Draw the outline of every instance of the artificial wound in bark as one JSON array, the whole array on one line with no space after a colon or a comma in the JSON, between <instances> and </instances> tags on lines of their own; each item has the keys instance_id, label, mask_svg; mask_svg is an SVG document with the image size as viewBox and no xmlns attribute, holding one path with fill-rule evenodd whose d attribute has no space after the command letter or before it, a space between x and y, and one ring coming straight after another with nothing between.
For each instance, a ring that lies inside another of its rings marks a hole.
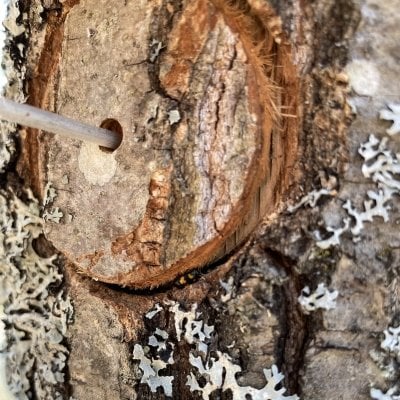
<instances>
[{"instance_id":1,"label":"artificial wound in bark","mask_svg":"<svg viewBox=\"0 0 400 400\"><path fill-rule=\"evenodd\" d=\"M49 19L42 53L29 86L29 100L31 104L98 126L110 117L118 121L123 130L123 142L115 152L106 152L95 145L29 132L23 140L19 169L43 200L46 184L51 183L58 193L47 211L59 210L63 213L59 226L51 218L45 225L46 238L81 272L100 281L138 288L161 286L186 272L214 262L236 249L249 235L263 216L275 210L291 180L297 149L297 73L291 62L291 50L281 31L279 21L265 4L256 0L232 2L219 0L179 1L142 6L140 2L112 3L101 0L65 2L62 13ZM146 36L146 41L135 39Z\"/></svg>"}]
</instances>

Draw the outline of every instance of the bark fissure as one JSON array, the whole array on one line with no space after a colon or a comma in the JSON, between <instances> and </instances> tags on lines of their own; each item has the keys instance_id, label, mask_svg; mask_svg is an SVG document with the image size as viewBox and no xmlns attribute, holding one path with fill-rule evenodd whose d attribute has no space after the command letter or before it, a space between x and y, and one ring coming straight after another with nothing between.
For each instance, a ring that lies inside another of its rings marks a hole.
<instances>
[{"instance_id":1,"label":"bark fissure","mask_svg":"<svg viewBox=\"0 0 400 400\"><path fill-rule=\"evenodd\" d=\"M283 269L286 273L287 277L282 286L282 290L285 303L284 311L281 316L282 326L282 347L277 359L281 359L282 368L285 373L285 385L291 393L301 394L301 389L299 386L299 375L303 365L306 345L309 340L309 327L307 323L307 317L302 311L298 302L298 296L302 289L299 275L295 272L296 266L296 261L271 248L267 248L265 251L274 261L278 267Z\"/></svg>"}]
</instances>

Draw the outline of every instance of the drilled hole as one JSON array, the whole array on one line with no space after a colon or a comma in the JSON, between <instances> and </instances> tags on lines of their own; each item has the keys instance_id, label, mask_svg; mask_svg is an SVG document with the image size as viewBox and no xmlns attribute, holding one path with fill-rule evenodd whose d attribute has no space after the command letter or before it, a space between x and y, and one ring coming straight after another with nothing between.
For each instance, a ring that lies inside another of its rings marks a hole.
<instances>
[{"instance_id":1,"label":"drilled hole","mask_svg":"<svg viewBox=\"0 0 400 400\"><path fill-rule=\"evenodd\" d=\"M123 136L123 130L121 124L116 120L111 118L107 118L101 123L100 127L111 131L117 134L119 138L120 139L116 148L115 149L111 149L103 146L99 146L100 150L105 151L103 152L111 153L118 149L120 146L122 142Z\"/></svg>"}]
</instances>

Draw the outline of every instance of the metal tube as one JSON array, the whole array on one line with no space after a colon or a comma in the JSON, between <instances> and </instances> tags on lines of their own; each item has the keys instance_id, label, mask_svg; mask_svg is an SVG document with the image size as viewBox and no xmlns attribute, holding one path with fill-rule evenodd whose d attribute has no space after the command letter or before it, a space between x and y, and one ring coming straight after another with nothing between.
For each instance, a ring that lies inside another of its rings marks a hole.
<instances>
[{"instance_id":1,"label":"metal tube","mask_svg":"<svg viewBox=\"0 0 400 400\"><path fill-rule=\"evenodd\" d=\"M29 105L17 103L0 96L0 119L26 126L61 135L67 137L91 142L110 149L116 149L119 145L121 141L119 134L109 130L88 125L63 116L34 107Z\"/></svg>"}]
</instances>

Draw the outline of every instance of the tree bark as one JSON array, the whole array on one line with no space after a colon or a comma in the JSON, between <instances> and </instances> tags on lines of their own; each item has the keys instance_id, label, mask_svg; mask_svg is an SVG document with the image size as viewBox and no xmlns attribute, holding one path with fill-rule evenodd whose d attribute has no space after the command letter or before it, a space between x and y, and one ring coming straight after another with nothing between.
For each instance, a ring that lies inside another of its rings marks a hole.
<instances>
[{"instance_id":1,"label":"tree bark","mask_svg":"<svg viewBox=\"0 0 400 400\"><path fill-rule=\"evenodd\" d=\"M395 46L400 37L394 1L383 4L370 0L270 0L204 0L114 1L75 0L49 1L19 1L25 30L26 53L11 56L27 69L23 87L30 104L97 125L108 118L116 119L125 131L121 148L113 153L27 129L21 131L15 163L10 163L2 185L8 192L26 186L43 202L51 182L58 195L44 211L61 210L63 215L59 224L48 218L36 250L43 257L57 253L74 313L65 341L69 351L63 397L78 399L165 399L165 388L153 392L143 380L143 370L134 354L139 343L145 349L157 328L167 332L175 361L167 366L174 400L202 398L185 383L193 368L189 356L195 342L180 338L176 326L178 315L173 303L188 313L194 303L199 308L195 318L216 327L208 343L208 357L223 351L244 371L237 379L241 386L264 387L263 369L276 364L285 376L283 383L287 396L296 394L303 399L370 399L372 386L385 392L400 375L394 356L379 348L385 328L398 326L398 197L386 198L384 207L392 205L388 222L373 217L356 233L357 216L341 207L350 199L362 213L368 190L377 190L375 183L361 172L360 144L367 141L370 133L382 138L388 125L375 117L388 100L399 101ZM314 291L321 282L338 293L335 309L308 312L298 301L306 285ZM347 217L349 226L338 242L326 247L323 241L332 237L328 227L343 227ZM230 391L216 390L210 398L232 399ZM387 146L396 152L400 141L393 136ZM147 313L161 307L153 319ZM315 204L306 195L315 193Z\"/></svg>"}]
</instances>

